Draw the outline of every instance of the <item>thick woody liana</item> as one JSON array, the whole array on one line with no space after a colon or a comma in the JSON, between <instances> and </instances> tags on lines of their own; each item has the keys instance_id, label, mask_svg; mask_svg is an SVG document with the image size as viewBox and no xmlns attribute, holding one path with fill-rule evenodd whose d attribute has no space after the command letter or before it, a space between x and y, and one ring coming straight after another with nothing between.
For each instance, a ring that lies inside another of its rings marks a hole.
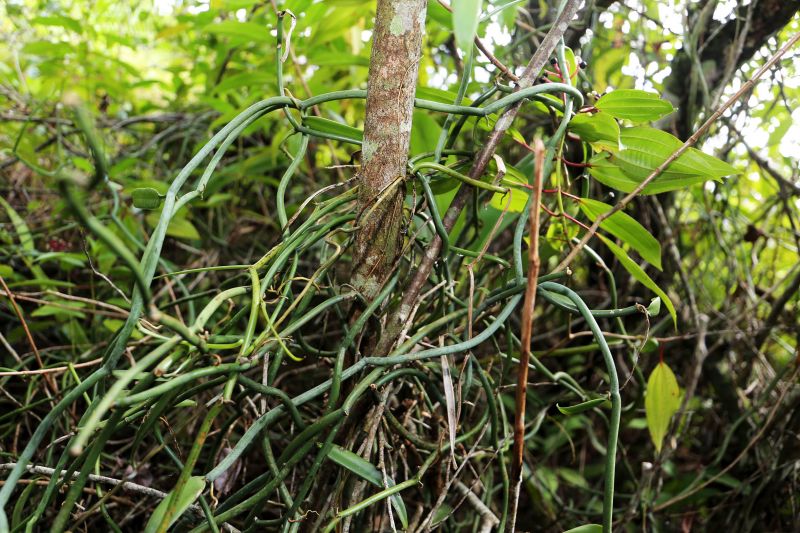
<instances>
[{"instance_id":1,"label":"thick woody liana","mask_svg":"<svg viewBox=\"0 0 800 533\"><path fill-rule=\"evenodd\" d=\"M352 283L368 300L374 298L394 264L401 246L400 235L403 200L402 183L405 176L412 124L414 98L426 11L427 0L378 0L367 88L366 111L359 178L359 230L355 241Z\"/></svg>"}]
</instances>

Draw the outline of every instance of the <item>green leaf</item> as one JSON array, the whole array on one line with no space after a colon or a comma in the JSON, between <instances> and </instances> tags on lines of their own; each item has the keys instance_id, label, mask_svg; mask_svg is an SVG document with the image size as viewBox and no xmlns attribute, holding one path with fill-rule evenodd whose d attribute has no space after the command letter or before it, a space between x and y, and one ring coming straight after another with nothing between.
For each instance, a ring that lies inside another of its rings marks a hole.
<instances>
[{"instance_id":1,"label":"green leaf","mask_svg":"<svg viewBox=\"0 0 800 533\"><path fill-rule=\"evenodd\" d=\"M599 397L571 406L563 407L557 404L557 407L560 412L565 415L575 415L592 409L608 401L608 398L604 397Z\"/></svg>"},{"instance_id":2,"label":"green leaf","mask_svg":"<svg viewBox=\"0 0 800 533\"><path fill-rule=\"evenodd\" d=\"M601 525L595 524L585 524L569 530L563 533L602 533L603 530Z\"/></svg>"},{"instance_id":3,"label":"green leaf","mask_svg":"<svg viewBox=\"0 0 800 533\"><path fill-rule=\"evenodd\" d=\"M321 51L314 54L314 64L320 66L354 66L369 67L369 57L345 53L341 51Z\"/></svg>"},{"instance_id":4,"label":"green leaf","mask_svg":"<svg viewBox=\"0 0 800 533\"><path fill-rule=\"evenodd\" d=\"M415 93L415 97L421 99L440 103L451 104L457 100L457 93L437 88L421 86L416 88ZM473 102L467 98L462 98L462 105L469 105Z\"/></svg>"},{"instance_id":5,"label":"green leaf","mask_svg":"<svg viewBox=\"0 0 800 533\"><path fill-rule=\"evenodd\" d=\"M79 310L82 306L72 302L72 303L61 306L42 305L30 313L30 316L39 318L43 317L54 316L63 319L68 317L81 318L85 318L86 315Z\"/></svg>"},{"instance_id":6,"label":"green leaf","mask_svg":"<svg viewBox=\"0 0 800 533\"><path fill-rule=\"evenodd\" d=\"M358 455L337 445L333 445L328 456L330 460L371 483L378 488L383 489L387 488L383 482L383 475L375 466ZM408 526L408 517L406 508L402 499L399 494L393 494L389 499L399 518L405 530ZM394 481L388 477L387 483L390 488L395 485Z\"/></svg>"},{"instance_id":7,"label":"green leaf","mask_svg":"<svg viewBox=\"0 0 800 533\"><path fill-rule=\"evenodd\" d=\"M615 118L624 119L637 123L653 121L673 112L674 108L671 103L660 98L658 94L632 89L618 89L604 95L596 102L595 107L606 112Z\"/></svg>"},{"instance_id":8,"label":"green leaf","mask_svg":"<svg viewBox=\"0 0 800 533\"><path fill-rule=\"evenodd\" d=\"M413 115L412 128L410 140L410 154L415 155L426 152L430 152L434 150L438 141L439 132L441 128L434 118L427 113L422 111L414 111Z\"/></svg>"},{"instance_id":9,"label":"green leaf","mask_svg":"<svg viewBox=\"0 0 800 533\"><path fill-rule=\"evenodd\" d=\"M618 150L606 148L609 153L599 153L590 160L590 173L599 181L608 186L624 192L631 192L659 166L684 144L669 133L647 126L621 129L620 142L622 148ZM713 179L718 180L726 176L737 174L737 170L729 164L691 147L675 161L643 190L642 194L655 194L684 188Z\"/></svg>"},{"instance_id":10,"label":"green leaf","mask_svg":"<svg viewBox=\"0 0 800 533\"><path fill-rule=\"evenodd\" d=\"M640 224L630 216L622 211L618 211L602 222L600 227L621 240L639 253L641 257L660 270L662 269L660 243ZM584 214L593 222L601 215L610 211L613 206L588 198L581 198L580 207Z\"/></svg>"},{"instance_id":11,"label":"green leaf","mask_svg":"<svg viewBox=\"0 0 800 533\"><path fill-rule=\"evenodd\" d=\"M167 235L175 238L189 240L197 240L201 239L199 232L191 222L181 216L175 216L170 222L166 232ZM146 220L148 224L154 227L157 226L160 215L159 213L151 213L147 215Z\"/></svg>"},{"instance_id":12,"label":"green leaf","mask_svg":"<svg viewBox=\"0 0 800 533\"><path fill-rule=\"evenodd\" d=\"M454 0L452 3L452 17L456 43L461 50L466 54L472 50L474 38L477 30L482 4L482 0Z\"/></svg>"},{"instance_id":13,"label":"green leaf","mask_svg":"<svg viewBox=\"0 0 800 533\"><path fill-rule=\"evenodd\" d=\"M31 20L31 24L54 27L61 27L72 31L79 34L82 33L82 27L79 21L75 19L61 15L56 15L52 16L39 16L35 17Z\"/></svg>"},{"instance_id":14,"label":"green leaf","mask_svg":"<svg viewBox=\"0 0 800 533\"><path fill-rule=\"evenodd\" d=\"M649 316L654 317L660 315L661 305L661 299L658 297L653 299L647 308L647 312Z\"/></svg>"},{"instance_id":15,"label":"green leaf","mask_svg":"<svg viewBox=\"0 0 800 533\"><path fill-rule=\"evenodd\" d=\"M259 24L251 22L240 22L233 20L228 20L221 22L209 25L204 28L205 32L213 34L222 35L230 38L238 44L244 44L252 42L270 43L274 44L275 38L271 36L267 28Z\"/></svg>"},{"instance_id":16,"label":"green leaf","mask_svg":"<svg viewBox=\"0 0 800 533\"><path fill-rule=\"evenodd\" d=\"M168 527L175 523L178 519L204 491L206 483L203 476L194 476L189 478L181 491L176 496L175 506L176 510L171 519ZM171 490L168 495L160 502L151 515L145 527L144 533L155 533L165 515L170 502L173 498L173 493Z\"/></svg>"},{"instance_id":17,"label":"green leaf","mask_svg":"<svg viewBox=\"0 0 800 533\"><path fill-rule=\"evenodd\" d=\"M339 122L319 117L310 116L304 119L304 124L310 128L330 134L358 141L363 140L363 133L361 130Z\"/></svg>"},{"instance_id":18,"label":"green leaf","mask_svg":"<svg viewBox=\"0 0 800 533\"><path fill-rule=\"evenodd\" d=\"M4 208L17 234L22 249L28 252L32 252L35 250L34 243L30 230L22 218L4 198L0 197L0 203Z\"/></svg>"},{"instance_id":19,"label":"green leaf","mask_svg":"<svg viewBox=\"0 0 800 533\"><path fill-rule=\"evenodd\" d=\"M680 407L680 390L675 375L665 363L661 362L655 367L648 380L645 401L645 408L648 428L653 442L657 451L661 450L664 438L668 430L671 418Z\"/></svg>"},{"instance_id":20,"label":"green leaf","mask_svg":"<svg viewBox=\"0 0 800 533\"><path fill-rule=\"evenodd\" d=\"M448 30L453 30L453 15L437 1L432 2L428 1L427 4L427 18L438 23Z\"/></svg>"},{"instance_id":21,"label":"green leaf","mask_svg":"<svg viewBox=\"0 0 800 533\"><path fill-rule=\"evenodd\" d=\"M133 190L131 194L134 207L144 210L152 210L156 209L160 206L162 198L156 189L147 187L148 188L138 188Z\"/></svg>"},{"instance_id":22,"label":"green leaf","mask_svg":"<svg viewBox=\"0 0 800 533\"><path fill-rule=\"evenodd\" d=\"M677 316L673 304L667 295L647 274L637 263L630 258L624 250L609 239L603 236L598 234L598 236L606 245L609 249L617 258L626 270L638 281L658 295L666 306L673 320L675 327L677 327Z\"/></svg>"},{"instance_id":23,"label":"green leaf","mask_svg":"<svg viewBox=\"0 0 800 533\"><path fill-rule=\"evenodd\" d=\"M602 112L598 112L593 114L584 113L580 113L573 118L569 123L569 128L572 132L580 137L583 141L588 143L597 150L604 149L619 149L620 130L619 125L610 114Z\"/></svg>"}]
</instances>

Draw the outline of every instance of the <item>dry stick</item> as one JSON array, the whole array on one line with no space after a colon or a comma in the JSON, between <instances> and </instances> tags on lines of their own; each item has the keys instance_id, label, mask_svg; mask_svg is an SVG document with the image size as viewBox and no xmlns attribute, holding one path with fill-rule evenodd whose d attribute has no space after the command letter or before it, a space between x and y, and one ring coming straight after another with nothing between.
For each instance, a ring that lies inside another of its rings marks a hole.
<instances>
[{"instance_id":1,"label":"dry stick","mask_svg":"<svg viewBox=\"0 0 800 533\"><path fill-rule=\"evenodd\" d=\"M426 250L414 276L404 292L402 300L396 311L390 316L381 339L376 348L376 353L387 353L398 337L400 332L408 320L417 298L428 281L434 264L438 257L442 244L441 238L436 234ZM567 0L565 6L529 62L518 83L518 89L529 87L542 69L580 7L581 0ZM470 177L476 179L483 175L501 140L513 121L522 105L521 101L505 110L497 121L485 144L477 156L469 173ZM443 219L444 228L449 232L452 228L471 195L473 190L471 186L464 184L459 189Z\"/></svg>"},{"instance_id":2,"label":"dry stick","mask_svg":"<svg viewBox=\"0 0 800 533\"><path fill-rule=\"evenodd\" d=\"M70 366L62 366L60 367L45 368L37 370L13 371L6 371L0 372L0 377L13 376L25 376L45 374L58 373L70 370ZM102 357L89 361L71 365L72 368L81 368L91 366L102 363L103 359Z\"/></svg>"},{"instance_id":3,"label":"dry stick","mask_svg":"<svg viewBox=\"0 0 800 533\"><path fill-rule=\"evenodd\" d=\"M700 137L705 134L716 121L720 118L722 114L746 93L750 91L763 74L768 70L793 46L800 40L800 33L796 34L777 52L729 99L712 114L698 130L677 150L647 176L638 186L622 199L609 211L597 217L586 233L560 264L555 268L554 272L558 272L568 267L577 255L597 231L602 223L611 216L622 209L636 197L653 181L664 172L667 168L690 148L697 143Z\"/></svg>"},{"instance_id":4,"label":"dry stick","mask_svg":"<svg viewBox=\"0 0 800 533\"><path fill-rule=\"evenodd\" d=\"M522 313L521 336L521 351L518 365L515 404L514 443L512 461L511 498L510 531L514 531L520 487L521 487L524 444L526 397L534 310L538 277L540 268L539 245L539 234L543 172L545 148L541 140L537 138L534 142L535 170L533 189L533 198L529 205L530 215L530 238L528 254L529 264L526 288Z\"/></svg>"},{"instance_id":5,"label":"dry stick","mask_svg":"<svg viewBox=\"0 0 800 533\"><path fill-rule=\"evenodd\" d=\"M44 368L43 361L23 314L16 302L14 296L1 275L0 277L0 282L10 302L15 313L19 319L22 325L27 338L31 346L38 364L40 368ZM49 389L53 394L58 395L58 389L55 382L50 375L45 374L45 381Z\"/></svg>"}]
</instances>

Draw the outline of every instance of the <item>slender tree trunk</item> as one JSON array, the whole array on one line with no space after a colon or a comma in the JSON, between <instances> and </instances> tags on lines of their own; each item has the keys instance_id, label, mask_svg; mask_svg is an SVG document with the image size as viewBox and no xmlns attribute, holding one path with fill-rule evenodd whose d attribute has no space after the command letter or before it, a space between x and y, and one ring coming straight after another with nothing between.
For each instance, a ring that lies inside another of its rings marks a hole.
<instances>
[{"instance_id":1,"label":"slender tree trunk","mask_svg":"<svg viewBox=\"0 0 800 533\"><path fill-rule=\"evenodd\" d=\"M425 21L427 0L378 0L368 81L364 135L361 158L359 231L356 237L352 284L369 299L375 296L391 270L400 251L403 201L403 180L405 176L412 123L413 104Z\"/></svg>"}]
</instances>

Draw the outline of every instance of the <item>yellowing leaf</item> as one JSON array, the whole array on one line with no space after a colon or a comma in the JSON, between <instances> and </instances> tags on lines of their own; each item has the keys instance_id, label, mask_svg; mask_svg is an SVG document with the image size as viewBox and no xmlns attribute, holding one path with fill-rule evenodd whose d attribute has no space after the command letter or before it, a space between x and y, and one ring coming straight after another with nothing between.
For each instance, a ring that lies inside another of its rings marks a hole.
<instances>
[{"instance_id":1,"label":"yellowing leaf","mask_svg":"<svg viewBox=\"0 0 800 533\"><path fill-rule=\"evenodd\" d=\"M660 452L672 417L680 406L680 390L675 376L671 369L664 363L660 362L653 371L648 380L645 401L645 408L648 428L656 450Z\"/></svg>"}]
</instances>

